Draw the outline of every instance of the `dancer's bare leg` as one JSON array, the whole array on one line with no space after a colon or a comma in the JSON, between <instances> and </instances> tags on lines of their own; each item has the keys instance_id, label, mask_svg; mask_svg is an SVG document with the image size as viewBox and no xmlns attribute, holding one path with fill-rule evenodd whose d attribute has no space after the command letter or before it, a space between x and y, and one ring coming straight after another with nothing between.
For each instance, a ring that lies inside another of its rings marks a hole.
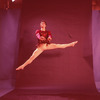
<instances>
[{"instance_id":1,"label":"dancer's bare leg","mask_svg":"<svg viewBox=\"0 0 100 100\"><path fill-rule=\"evenodd\" d=\"M31 62L43 52L43 49L39 48L37 48L33 53L31 57L23 64L17 68L15 69L17 70L24 69L24 67L31 63Z\"/></svg>"},{"instance_id":2,"label":"dancer's bare leg","mask_svg":"<svg viewBox=\"0 0 100 100\"><path fill-rule=\"evenodd\" d=\"M71 43L65 44L57 44L53 43L49 44L46 48L46 50L54 49L61 48L72 47L76 46L74 45L78 43L78 41L76 41Z\"/></svg>"},{"instance_id":3,"label":"dancer's bare leg","mask_svg":"<svg viewBox=\"0 0 100 100\"><path fill-rule=\"evenodd\" d=\"M71 43L65 44L56 44L52 43L48 45L46 44L42 44L35 50L30 58L23 64L17 68L15 69L17 70L24 69L24 67L31 63L34 59L40 55L44 50L48 50L52 49L63 48L70 47L74 47L74 45L79 41L76 41Z\"/></svg>"}]
</instances>

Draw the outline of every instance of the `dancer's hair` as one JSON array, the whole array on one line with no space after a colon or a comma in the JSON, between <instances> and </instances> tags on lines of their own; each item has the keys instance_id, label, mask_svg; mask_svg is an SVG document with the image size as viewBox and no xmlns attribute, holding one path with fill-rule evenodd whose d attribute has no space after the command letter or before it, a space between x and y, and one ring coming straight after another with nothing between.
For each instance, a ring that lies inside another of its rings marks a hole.
<instances>
[{"instance_id":1,"label":"dancer's hair","mask_svg":"<svg viewBox=\"0 0 100 100\"><path fill-rule=\"evenodd\" d=\"M39 23L44 22L45 24L46 26L47 24L47 22L43 20Z\"/></svg>"}]
</instances>

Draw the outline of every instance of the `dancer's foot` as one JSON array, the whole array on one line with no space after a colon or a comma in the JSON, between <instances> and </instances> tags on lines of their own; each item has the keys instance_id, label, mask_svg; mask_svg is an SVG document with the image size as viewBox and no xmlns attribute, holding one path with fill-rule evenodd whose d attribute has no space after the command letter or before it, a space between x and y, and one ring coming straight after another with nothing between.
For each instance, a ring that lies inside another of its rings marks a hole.
<instances>
[{"instance_id":1,"label":"dancer's foot","mask_svg":"<svg viewBox=\"0 0 100 100\"><path fill-rule=\"evenodd\" d=\"M24 66L22 65L17 68L15 69L18 70L23 70L24 68Z\"/></svg>"},{"instance_id":2,"label":"dancer's foot","mask_svg":"<svg viewBox=\"0 0 100 100\"><path fill-rule=\"evenodd\" d=\"M74 47L78 42L79 41L75 41L71 43L71 46Z\"/></svg>"}]
</instances>

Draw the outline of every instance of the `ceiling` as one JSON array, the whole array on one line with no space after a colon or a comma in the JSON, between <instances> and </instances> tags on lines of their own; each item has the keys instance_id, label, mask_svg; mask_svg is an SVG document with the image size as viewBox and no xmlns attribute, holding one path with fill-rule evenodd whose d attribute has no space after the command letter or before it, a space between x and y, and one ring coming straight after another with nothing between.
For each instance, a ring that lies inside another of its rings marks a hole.
<instances>
[{"instance_id":1,"label":"ceiling","mask_svg":"<svg viewBox=\"0 0 100 100\"><path fill-rule=\"evenodd\" d=\"M12 0L0 0L0 8L4 9L15 8L20 8L22 4L22 1L24 0L15 0L15 2L12 2ZM92 0L92 10L100 10L100 0Z\"/></svg>"},{"instance_id":2,"label":"ceiling","mask_svg":"<svg viewBox=\"0 0 100 100\"><path fill-rule=\"evenodd\" d=\"M15 2L12 2L12 0L0 0L0 8L4 9L15 8L20 8L22 4L22 1L24 0L15 0Z\"/></svg>"},{"instance_id":3,"label":"ceiling","mask_svg":"<svg viewBox=\"0 0 100 100\"><path fill-rule=\"evenodd\" d=\"M92 10L100 10L100 0L92 0Z\"/></svg>"}]
</instances>

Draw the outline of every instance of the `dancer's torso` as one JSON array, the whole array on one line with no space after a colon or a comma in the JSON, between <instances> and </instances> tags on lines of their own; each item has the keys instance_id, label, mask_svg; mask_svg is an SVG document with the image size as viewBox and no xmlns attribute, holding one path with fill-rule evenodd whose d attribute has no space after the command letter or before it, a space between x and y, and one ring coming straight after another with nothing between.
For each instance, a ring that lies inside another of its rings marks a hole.
<instances>
[{"instance_id":1,"label":"dancer's torso","mask_svg":"<svg viewBox=\"0 0 100 100\"><path fill-rule=\"evenodd\" d=\"M36 34L40 33L39 34L39 35L45 37L46 40L42 41L39 39L38 40L38 44L40 44L45 43L50 44L50 41L48 39L49 36L52 37L51 32L46 30L47 31L36 30Z\"/></svg>"}]
</instances>

